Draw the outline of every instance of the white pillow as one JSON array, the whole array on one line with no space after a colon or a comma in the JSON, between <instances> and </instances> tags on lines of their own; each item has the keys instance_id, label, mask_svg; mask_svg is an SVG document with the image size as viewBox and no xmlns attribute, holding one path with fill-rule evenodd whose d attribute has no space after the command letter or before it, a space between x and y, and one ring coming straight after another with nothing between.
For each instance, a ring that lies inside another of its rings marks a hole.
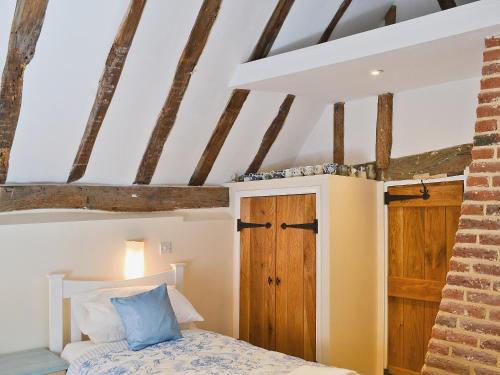
<instances>
[{"instance_id":1,"label":"white pillow","mask_svg":"<svg viewBox=\"0 0 500 375\"><path fill-rule=\"evenodd\" d=\"M122 340L126 338L125 330L120 317L110 301L111 297L126 297L141 293L156 288L157 285L147 286L102 289L76 295L72 299L72 313L81 331L89 337L92 342L97 343L102 343ZM204 320L202 316L197 312L187 298L173 286L168 286L168 293L177 320L179 324L195 322Z\"/></svg>"}]
</instances>

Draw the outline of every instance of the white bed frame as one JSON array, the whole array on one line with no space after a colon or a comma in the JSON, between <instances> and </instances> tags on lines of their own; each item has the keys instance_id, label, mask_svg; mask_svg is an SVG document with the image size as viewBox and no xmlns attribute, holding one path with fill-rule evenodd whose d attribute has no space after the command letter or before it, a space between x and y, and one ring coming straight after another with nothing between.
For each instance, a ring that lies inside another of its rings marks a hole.
<instances>
[{"instance_id":1,"label":"white bed frame","mask_svg":"<svg viewBox=\"0 0 500 375\"><path fill-rule=\"evenodd\" d=\"M49 281L49 348L51 352L61 353L63 349L64 318L63 307L63 303L64 299L69 299L71 305L71 298L77 294L104 288L112 288L136 286L158 285L162 283L169 285L175 285L179 291L183 291L185 263L174 263L171 270L155 275L133 279L113 281L92 281L70 280L65 279L65 274L52 274L48 275ZM70 342L82 341L82 334L72 313L70 315Z\"/></svg>"}]
</instances>

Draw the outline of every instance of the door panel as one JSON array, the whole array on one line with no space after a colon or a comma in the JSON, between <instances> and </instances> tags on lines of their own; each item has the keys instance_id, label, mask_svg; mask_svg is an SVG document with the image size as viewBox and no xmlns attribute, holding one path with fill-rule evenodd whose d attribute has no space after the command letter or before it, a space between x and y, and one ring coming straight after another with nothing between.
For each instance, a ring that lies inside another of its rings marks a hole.
<instances>
[{"instance_id":1,"label":"door panel","mask_svg":"<svg viewBox=\"0 0 500 375\"><path fill-rule=\"evenodd\" d=\"M275 341L275 291L274 287L275 271L276 236L276 199L272 197L258 197L254 198L241 198L241 221L256 223L272 223L271 228L245 228L240 233L240 260L241 264L240 279L240 338L262 348L274 350L276 346Z\"/></svg>"},{"instance_id":2,"label":"door panel","mask_svg":"<svg viewBox=\"0 0 500 375\"><path fill-rule=\"evenodd\" d=\"M388 237L389 245L388 264L388 366L391 374L397 375L420 374L431 332L439 306L441 291L444 285L458 224L461 203L463 198L463 186L462 181L427 185L431 196L427 202L421 199L398 202L391 202L388 208ZM389 187L390 194L419 194L420 185Z\"/></svg>"},{"instance_id":3,"label":"door panel","mask_svg":"<svg viewBox=\"0 0 500 375\"><path fill-rule=\"evenodd\" d=\"M280 224L300 224L313 222L316 217L315 194L307 195L277 196L277 228L276 271L277 282L276 289L276 350L288 354L311 360L315 360L316 302L316 278L315 273L316 257L316 234L311 230L306 229L290 228L283 229Z\"/></svg>"}]
</instances>

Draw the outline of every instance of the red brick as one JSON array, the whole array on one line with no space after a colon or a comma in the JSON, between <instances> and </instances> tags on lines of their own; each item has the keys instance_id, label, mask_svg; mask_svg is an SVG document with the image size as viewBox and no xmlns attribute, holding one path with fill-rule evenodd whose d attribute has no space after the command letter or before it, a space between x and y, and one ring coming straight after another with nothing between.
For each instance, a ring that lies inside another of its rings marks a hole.
<instances>
[{"instance_id":1,"label":"red brick","mask_svg":"<svg viewBox=\"0 0 500 375\"><path fill-rule=\"evenodd\" d=\"M428 355L425 362L427 366L437 368L435 369L440 369L452 374L467 375L469 374L469 366L457 362L447 358L442 358Z\"/></svg>"},{"instance_id":2,"label":"red brick","mask_svg":"<svg viewBox=\"0 0 500 375\"><path fill-rule=\"evenodd\" d=\"M493 290L495 291L499 291L500 289L500 281L499 283L498 281L494 283L493 286Z\"/></svg>"},{"instance_id":3,"label":"red brick","mask_svg":"<svg viewBox=\"0 0 500 375\"><path fill-rule=\"evenodd\" d=\"M445 287L442 292L442 298L444 299L463 300L464 298L464 291L462 290Z\"/></svg>"},{"instance_id":4,"label":"red brick","mask_svg":"<svg viewBox=\"0 0 500 375\"><path fill-rule=\"evenodd\" d=\"M496 265L488 264L475 264L473 267L474 271L478 273L495 276L500 276L500 266Z\"/></svg>"},{"instance_id":5,"label":"red brick","mask_svg":"<svg viewBox=\"0 0 500 375\"><path fill-rule=\"evenodd\" d=\"M494 149L492 148L473 148L471 153L472 153L472 160L488 159L492 159L494 156ZM485 177L476 177L470 176L467 180L467 185L480 186L488 186L488 182L486 178L486 185L480 185L482 184L477 185L469 182L470 178L473 182L476 179L481 179L481 178L485 179Z\"/></svg>"},{"instance_id":6,"label":"red brick","mask_svg":"<svg viewBox=\"0 0 500 375\"><path fill-rule=\"evenodd\" d=\"M457 272L469 272L469 265L464 263L459 262L455 260L451 260L449 264L449 270Z\"/></svg>"},{"instance_id":7,"label":"red brick","mask_svg":"<svg viewBox=\"0 0 500 375\"><path fill-rule=\"evenodd\" d=\"M488 177L482 176L469 176L467 179L467 186L484 187L489 187L489 184ZM472 150L474 156L474 151L480 151L482 155L479 157L472 157L476 160L477 159L485 159L489 157L483 152L487 150L490 155L490 159L493 155L493 150L489 149L483 150L484 149L480 149L478 150Z\"/></svg>"},{"instance_id":8,"label":"red brick","mask_svg":"<svg viewBox=\"0 0 500 375\"><path fill-rule=\"evenodd\" d=\"M488 205L486 209L486 215L495 216L496 216L500 215L500 205Z\"/></svg>"},{"instance_id":9,"label":"red brick","mask_svg":"<svg viewBox=\"0 0 500 375\"><path fill-rule=\"evenodd\" d=\"M496 321L500 321L500 310L491 310L489 314L490 321L491 320Z\"/></svg>"},{"instance_id":10,"label":"red brick","mask_svg":"<svg viewBox=\"0 0 500 375\"><path fill-rule=\"evenodd\" d=\"M480 235L479 237L479 241L481 244L488 245L496 245L494 246L500 245L500 236L498 235Z\"/></svg>"},{"instance_id":11,"label":"red brick","mask_svg":"<svg viewBox=\"0 0 500 375\"><path fill-rule=\"evenodd\" d=\"M453 347L452 349L452 353L454 356L466 359L469 361L477 362L493 366L497 364L497 360L496 356L482 351L471 349L467 349L463 348Z\"/></svg>"},{"instance_id":12,"label":"red brick","mask_svg":"<svg viewBox=\"0 0 500 375\"><path fill-rule=\"evenodd\" d=\"M493 180L492 180L494 188L495 187L500 186L500 176L493 176Z\"/></svg>"},{"instance_id":13,"label":"red brick","mask_svg":"<svg viewBox=\"0 0 500 375\"><path fill-rule=\"evenodd\" d=\"M500 162L492 162L478 161L474 161L470 166L470 173L493 172L500 172Z\"/></svg>"},{"instance_id":14,"label":"red brick","mask_svg":"<svg viewBox=\"0 0 500 375\"><path fill-rule=\"evenodd\" d=\"M452 331L448 331L446 334L446 341L476 347L478 342L478 338L469 335L457 332Z\"/></svg>"},{"instance_id":15,"label":"red brick","mask_svg":"<svg viewBox=\"0 0 500 375\"><path fill-rule=\"evenodd\" d=\"M488 368L487 368L478 367L474 369L474 374L477 375L500 375L500 371Z\"/></svg>"},{"instance_id":16,"label":"red brick","mask_svg":"<svg viewBox=\"0 0 500 375\"><path fill-rule=\"evenodd\" d=\"M463 204L461 208L461 214L464 215L482 215L483 213L483 208L484 206L477 204Z\"/></svg>"},{"instance_id":17,"label":"red brick","mask_svg":"<svg viewBox=\"0 0 500 375\"><path fill-rule=\"evenodd\" d=\"M492 103L500 100L500 91L493 91L491 92L481 92L478 97L479 104ZM491 119L493 120L485 120L488 121L492 121L495 125L493 129L490 129L490 131L496 130L496 120ZM489 131L487 130L480 130L480 132ZM478 131L477 128L476 126L476 131ZM494 64L497 65L499 64Z\"/></svg>"},{"instance_id":18,"label":"red brick","mask_svg":"<svg viewBox=\"0 0 500 375\"><path fill-rule=\"evenodd\" d=\"M437 339L442 340L446 340L446 336L447 332L435 326L432 329L431 333L431 337Z\"/></svg>"},{"instance_id":19,"label":"red brick","mask_svg":"<svg viewBox=\"0 0 500 375\"><path fill-rule=\"evenodd\" d=\"M487 49L489 48L500 47L500 37L496 36L494 37L492 37L485 40L485 48Z\"/></svg>"},{"instance_id":20,"label":"red brick","mask_svg":"<svg viewBox=\"0 0 500 375\"><path fill-rule=\"evenodd\" d=\"M476 243L477 236L473 234L469 234L457 233L456 236L456 243Z\"/></svg>"},{"instance_id":21,"label":"red brick","mask_svg":"<svg viewBox=\"0 0 500 375\"><path fill-rule=\"evenodd\" d=\"M488 50L483 52L483 60L484 62L488 62L498 60L500 60L500 49L494 49L492 50Z\"/></svg>"},{"instance_id":22,"label":"red brick","mask_svg":"<svg viewBox=\"0 0 500 375\"><path fill-rule=\"evenodd\" d=\"M486 349L493 350L499 352L500 352L500 342L499 340L489 339L487 340L485 340L481 341L480 346L481 348Z\"/></svg>"},{"instance_id":23,"label":"red brick","mask_svg":"<svg viewBox=\"0 0 500 375\"><path fill-rule=\"evenodd\" d=\"M489 289L490 281L488 280L460 275L453 275L449 274L447 277L447 284L451 285L455 285L469 288L478 289Z\"/></svg>"},{"instance_id":24,"label":"red brick","mask_svg":"<svg viewBox=\"0 0 500 375\"><path fill-rule=\"evenodd\" d=\"M484 132L493 131L497 130L497 121L494 119L489 119L487 120L477 120L475 127L475 131L481 133L479 132ZM485 97L488 93L484 93ZM479 95L481 99L481 96L483 93ZM498 91L498 92L500 96L500 91Z\"/></svg>"},{"instance_id":25,"label":"red brick","mask_svg":"<svg viewBox=\"0 0 500 375\"><path fill-rule=\"evenodd\" d=\"M492 295L484 293L474 292L468 291L466 297L469 302L486 304L487 305L500 306L500 295L496 294L497 295Z\"/></svg>"},{"instance_id":26,"label":"red brick","mask_svg":"<svg viewBox=\"0 0 500 375\"><path fill-rule=\"evenodd\" d=\"M467 191L464 195L464 196L466 200L477 201L500 201L500 191L482 190L484 191Z\"/></svg>"},{"instance_id":27,"label":"red brick","mask_svg":"<svg viewBox=\"0 0 500 375\"><path fill-rule=\"evenodd\" d=\"M484 65L482 69L482 75L484 76L498 74L500 73L500 63L493 63L485 65Z\"/></svg>"},{"instance_id":28,"label":"red brick","mask_svg":"<svg viewBox=\"0 0 500 375\"><path fill-rule=\"evenodd\" d=\"M439 312L436 318L436 324L440 326L443 326L451 328L455 328L456 326L457 319L456 317L448 316L443 314L439 314Z\"/></svg>"},{"instance_id":29,"label":"red brick","mask_svg":"<svg viewBox=\"0 0 500 375\"><path fill-rule=\"evenodd\" d=\"M470 332L500 336L500 324L493 323L489 322L485 322L466 320L462 320L459 325L464 329Z\"/></svg>"},{"instance_id":30,"label":"red brick","mask_svg":"<svg viewBox=\"0 0 500 375\"><path fill-rule=\"evenodd\" d=\"M483 78L481 81L481 90L492 89L500 88L500 77L493 77L491 78ZM500 48L499 50L495 52L498 56L499 58L500 56Z\"/></svg>"},{"instance_id":31,"label":"red brick","mask_svg":"<svg viewBox=\"0 0 500 375\"><path fill-rule=\"evenodd\" d=\"M428 349L428 351L432 353L444 355L448 355L449 351L449 346L448 346L444 344L431 341L429 344Z\"/></svg>"},{"instance_id":32,"label":"red brick","mask_svg":"<svg viewBox=\"0 0 500 375\"><path fill-rule=\"evenodd\" d=\"M489 104L483 104L476 109L476 114L478 118L491 117L500 116L500 107L499 105ZM500 79L498 79L499 85L498 87L500 87ZM497 78L492 78L495 79Z\"/></svg>"},{"instance_id":33,"label":"red brick","mask_svg":"<svg viewBox=\"0 0 500 375\"><path fill-rule=\"evenodd\" d=\"M461 315L484 319L486 315L486 310L480 307L462 304L463 303L452 302L444 300L440 305L440 311L451 313L457 315Z\"/></svg>"},{"instance_id":34,"label":"red brick","mask_svg":"<svg viewBox=\"0 0 500 375\"><path fill-rule=\"evenodd\" d=\"M498 255L498 251L479 248L468 248L455 246L453 250L453 256L463 258L473 258L491 260L496 260Z\"/></svg>"},{"instance_id":35,"label":"red brick","mask_svg":"<svg viewBox=\"0 0 500 375\"><path fill-rule=\"evenodd\" d=\"M477 229L492 230L496 230L500 229L500 222L499 220L487 219L475 219L461 218L459 222L459 228L464 229Z\"/></svg>"}]
</instances>

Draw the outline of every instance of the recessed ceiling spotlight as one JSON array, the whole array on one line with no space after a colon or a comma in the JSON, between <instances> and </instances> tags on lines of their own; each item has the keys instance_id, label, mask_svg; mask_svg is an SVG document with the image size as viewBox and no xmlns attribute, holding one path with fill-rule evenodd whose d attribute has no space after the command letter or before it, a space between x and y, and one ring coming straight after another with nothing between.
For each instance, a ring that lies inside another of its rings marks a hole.
<instances>
[{"instance_id":1,"label":"recessed ceiling spotlight","mask_svg":"<svg viewBox=\"0 0 500 375\"><path fill-rule=\"evenodd\" d=\"M373 70L369 73L373 76L377 76L381 75L384 71L380 69L376 70Z\"/></svg>"}]
</instances>

